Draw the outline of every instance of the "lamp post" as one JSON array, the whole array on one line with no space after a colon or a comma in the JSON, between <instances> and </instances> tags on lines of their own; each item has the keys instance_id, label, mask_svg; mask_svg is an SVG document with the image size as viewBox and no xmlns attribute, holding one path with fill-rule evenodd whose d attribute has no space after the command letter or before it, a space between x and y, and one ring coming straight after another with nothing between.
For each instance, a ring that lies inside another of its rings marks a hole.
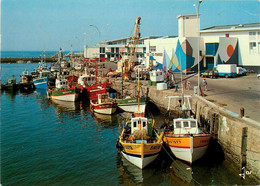
<instances>
[{"instance_id":1,"label":"lamp post","mask_svg":"<svg viewBox=\"0 0 260 186\"><path fill-rule=\"evenodd\" d=\"M92 24L88 25L95 28L96 28L99 34L99 38L101 34L101 33L97 26L96 26Z\"/></svg>"},{"instance_id":2,"label":"lamp post","mask_svg":"<svg viewBox=\"0 0 260 186\"><path fill-rule=\"evenodd\" d=\"M199 16L199 7L202 2L202 0L199 0L198 7L197 9L195 4L193 4L193 7L195 7L197 16L198 32L198 90L199 88L198 92L200 92L200 88L199 90L200 86L200 65L199 61L200 63L199 57L200 59L200 31Z\"/></svg>"}]
</instances>

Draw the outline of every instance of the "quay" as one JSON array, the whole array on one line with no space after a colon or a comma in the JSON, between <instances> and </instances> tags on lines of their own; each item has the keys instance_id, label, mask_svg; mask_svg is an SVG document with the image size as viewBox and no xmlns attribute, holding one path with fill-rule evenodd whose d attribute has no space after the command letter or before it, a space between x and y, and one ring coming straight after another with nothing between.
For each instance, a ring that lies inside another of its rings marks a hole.
<instances>
[{"instance_id":1,"label":"quay","mask_svg":"<svg viewBox=\"0 0 260 186\"><path fill-rule=\"evenodd\" d=\"M29 61L33 63L37 63L41 61L41 58L39 57L30 57L32 58L28 57L18 58L9 57L7 58L0 58L1 63L17 63L17 61L23 61L27 62ZM53 57L46 57L45 60L46 58L46 62L56 62L57 60L57 58Z\"/></svg>"},{"instance_id":2,"label":"quay","mask_svg":"<svg viewBox=\"0 0 260 186\"><path fill-rule=\"evenodd\" d=\"M241 170L241 175L245 174L259 181L260 179L260 173L259 169L260 165L260 126L259 122L243 116L244 112L242 109L240 115L223 108L223 104L218 104L216 100L208 99L205 97L199 96L195 94L193 89L185 92L186 95L192 95L192 110L196 115L196 119L204 123L204 128L207 128L212 136L213 140L217 141L221 145L224 155L224 157L230 159L238 170ZM148 85L147 81L142 81L141 94L147 94L149 97L151 102L158 106L162 110L174 110L177 103L172 100L168 109L169 96L181 96L181 90L179 89L176 93L173 89L161 90L157 90L156 86L152 86ZM124 82L124 89L129 95L134 95L138 85L134 82ZM122 90L122 83L121 78L117 79L115 78L110 78L111 87L119 92Z\"/></svg>"}]
</instances>

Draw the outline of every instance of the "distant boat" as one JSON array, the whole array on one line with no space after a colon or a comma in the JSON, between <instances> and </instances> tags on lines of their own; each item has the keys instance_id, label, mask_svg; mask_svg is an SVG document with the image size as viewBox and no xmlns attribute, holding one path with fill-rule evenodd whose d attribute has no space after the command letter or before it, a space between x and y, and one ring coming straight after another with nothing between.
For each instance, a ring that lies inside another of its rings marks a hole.
<instances>
[{"instance_id":1,"label":"distant boat","mask_svg":"<svg viewBox=\"0 0 260 186\"><path fill-rule=\"evenodd\" d=\"M1 89L3 90L12 91L14 92L19 90L19 85L20 84L16 83L16 79L14 74L12 77L12 79L8 79L8 82L5 84L1 84Z\"/></svg>"},{"instance_id":2,"label":"distant boat","mask_svg":"<svg viewBox=\"0 0 260 186\"><path fill-rule=\"evenodd\" d=\"M30 92L35 89L35 87L33 81L32 75L29 75L28 71L26 69L21 76L21 83L20 81L19 86L20 92Z\"/></svg>"},{"instance_id":3,"label":"distant boat","mask_svg":"<svg viewBox=\"0 0 260 186\"><path fill-rule=\"evenodd\" d=\"M18 60L17 63L20 64L26 64L27 62L22 60Z\"/></svg>"},{"instance_id":4,"label":"distant boat","mask_svg":"<svg viewBox=\"0 0 260 186\"><path fill-rule=\"evenodd\" d=\"M90 107L92 111L98 113L102 114L106 114L110 115L116 112L117 108L117 103L109 101L108 100L108 94L99 94L97 100L90 100Z\"/></svg>"}]
</instances>

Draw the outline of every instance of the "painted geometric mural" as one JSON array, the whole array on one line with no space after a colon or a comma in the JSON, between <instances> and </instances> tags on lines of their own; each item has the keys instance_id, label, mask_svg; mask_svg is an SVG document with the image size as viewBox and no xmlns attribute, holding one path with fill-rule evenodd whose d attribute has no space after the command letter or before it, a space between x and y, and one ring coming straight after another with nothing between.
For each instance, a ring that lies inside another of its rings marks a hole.
<instances>
[{"instance_id":1,"label":"painted geometric mural","mask_svg":"<svg viewBox=\"0 0 260 186\"><path fill-rule=\"evenodd\" d=\"M181 45L179 39L176 48L175 54L173 56L171 60L172 66L171 68L173 72L185 72L190 71L191 68L194 64L195 59L196 58L192 57L193 50L189 42L188 42L186 38L182 43Z\"/></svg>"},{"instance_id":2,"label":"painted geometric mural","mask_svg":"<svg viewBox=\"0 0 260 186\"><path fill-rule=\"evenodd\" d=\"M227 37L223 37L219 39L219 46L214 59L215 63L215 67L216 66L219 64L238 64L238 47L237 38Z\"/></svg>"}]
</instances>

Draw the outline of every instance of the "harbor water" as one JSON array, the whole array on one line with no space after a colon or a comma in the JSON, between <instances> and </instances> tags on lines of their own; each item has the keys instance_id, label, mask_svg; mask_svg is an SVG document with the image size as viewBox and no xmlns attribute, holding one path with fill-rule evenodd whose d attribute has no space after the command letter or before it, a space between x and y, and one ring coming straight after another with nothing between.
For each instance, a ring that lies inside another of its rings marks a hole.
<instances>
[{"instance_id":1,"label":"harbor water","mask_svg":"<svg viewBox=\"0 0 260 186\"><path fill-rule=\"evenodd\" d=\"M123 185L180 185L187 184L196 185L257 184L248 177L242 181L239 175L240 170L232 166L228 160L216 161L208 155L208 157L190 166L180 161L168 156L166 151L153 163L143 170L139 169L128 162L117 152L116 143L118 137L122 129L121 122L122 115L127 115L126 113L122 113L109 116L94 114L90 112L88 103L82 102L54 102L46 98L46 92L42 90L36 90L30 93L12 93L4 91L1 92L1 184L6 185ZM38 64L1 64L1 77L2 83L6 82L6 78L15 74L19 82L20 75L25 69L29 71L35 68ZM164 119L164 114L154 116L158 130Z\"/></svg>"}]
</instances>

